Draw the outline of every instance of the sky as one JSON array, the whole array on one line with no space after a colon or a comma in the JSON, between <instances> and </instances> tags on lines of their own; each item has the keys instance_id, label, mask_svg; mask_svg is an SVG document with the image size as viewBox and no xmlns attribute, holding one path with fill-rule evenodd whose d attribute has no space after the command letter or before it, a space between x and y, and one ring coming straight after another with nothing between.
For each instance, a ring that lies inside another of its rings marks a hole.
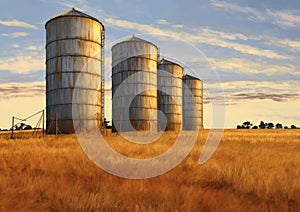
<instances>
[{"instance_id":1,"label":"sky","mask_svg":"<svg viewBox=\"0 0 300 212\"><path fill-rule=\"evenodd\" d=\"M105 109L106 116L110 121L111 113L111 94L110 90L111 72L111 46L120 41L129 37L133 34L156 44L159 48L161 56L175 60L185 68L185 73L194 75L203 81L204 89L204 127L208 128L218 126L212 121L225 116L225 128L234 128L245 121L250 121L257 125L261 121L300 126L300 2L296 0L285 1L271 0L258 1L240 0L230 0L226 1L212 0L160 1L154 0L150 1L134 0L129 1L117 0L106 1L102 0L72 0L68 1L60 0L29 0L23 1L22 0L1 1L0 16L0 128L10 128L12 116L24 118L38 111L45 109L45 23L55 15L69 10L73 7L100 20L105 25L105 72L106 88ZM27 121L30 125L35 125L39 117Z\"/></svg>"}]
</instances>

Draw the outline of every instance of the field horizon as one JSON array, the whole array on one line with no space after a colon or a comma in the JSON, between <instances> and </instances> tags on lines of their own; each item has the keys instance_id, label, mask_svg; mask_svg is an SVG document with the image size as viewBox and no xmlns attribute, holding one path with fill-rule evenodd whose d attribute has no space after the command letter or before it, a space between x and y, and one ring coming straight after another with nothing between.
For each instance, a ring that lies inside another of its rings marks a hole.
<instances>
[{"instance_id":1,"label":"field horizon","mask_svg":"<svg viewBox=\"0 0 300 212\"><path fill-rule=\"evenodd\" d=\"M198 160L208 134L210 130L200 130L196 143L187 158L172 170L163 175L148 179L136 180L126 179L109 174L98 167L91 161L83 151L75 135L56 135L39 136L32 138L30 133L11 140L8 132L0 133L0 211L109 211L113 210L132 211L247 211L300 211L300 133L300 129L264 130L245 130L225 129L219 146L214 154L205 164L199 165ZM129 157L138 158L146 158L155 156L167 151L177 136L176 133L167 132L155 143L148 145L140 145L127 142L120 135L108 132L104 135L108 144L116 151Z\"/></svg>"}]
</instances>

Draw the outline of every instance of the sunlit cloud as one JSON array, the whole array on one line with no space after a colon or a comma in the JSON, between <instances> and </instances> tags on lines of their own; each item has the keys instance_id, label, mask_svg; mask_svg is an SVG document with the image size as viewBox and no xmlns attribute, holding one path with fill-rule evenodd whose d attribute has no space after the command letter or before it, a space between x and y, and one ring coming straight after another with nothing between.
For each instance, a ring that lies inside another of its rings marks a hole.
<instances>
[{"instance_id":1,"label":"sunlit cloud","mask_svg":"<svg viewBox=\"0 0 300 212\"><path fill-rule=\"evenodd\" d=\"M214 7L221 8L228 12L239 13L241 13L248 14L250 19L255 20L263 21L267 19L265 17L262 13L255 9L250 7L246 7L240 6L236 4L231 3L223 1L212 0L211 3Z\"/></svg>"},{"instance_id":2,"label":"sunlit cloud","mask_svg":"<svg viewBox=\"0 0 300 212\"><path fill-rule=\"evenodd\" d=\"M176 24L171 26L174 28L177 29L182 29L184 26L180 24Z\"/></svg>"},{"instance_id":3,"label":"sunlit cloud","mask_svg":"<svg viewBox=\"0 0 300 212\"><path fill-rule=\"evenodd\" d=\"M299 27L300 23L300 15L299 10L277 10L265 9L264 11L260 11L254 8L245 6L241 6L236 4L223 1L213 0L212 0L211 5L217 8L220 8L227 12L236 13L240 13L247 14L248 16L248 20L258 22L264 22L273 24L278 26L284 29L294 27Z\"/></svg>"},{"instance_id":4,"label":"sunlit cloud","mask_svg":"<svg viewBox=\"0 0 300 212\"><path fill-rule=\"evenodd\" d=\"M296 71L296 66L289 64L280 64L282 65L269 64L263 61L256 62L252 60L243 59L239 58L221 59L210 58L210 60L213 66L218 70L228 71L233 73L254 74L263 74L271 76L271 75L292 74L299 75Z\"/></svg>"},{"instance_id":5,"label":"sunlit cloud","mask_svg":"<svg viewBox=\"0 0 300 212\"><path fill-rule=\"evenodd\" d=\"M164 19L160 19L156 22L159 24L164 25L168 24L168 21Z\"/></svg>"},{"instance_id":6,"label":"sunlit cloud","mask_svg":"<svg viewBox=\"0 0 300 212\"><path fill-rule=\"evenodd\" d=\"M43 46L37 46L31 45L27 47L26 50L35 51L43 51L44 47L43 49Z\"/></svg>"},{"instance_id":7,"label":"sunlit cloud","mask_svg":"<svg viewBox=\"0 0 300 212\"><path fill-rule=\"evenodd\" d=\"M25 32L16 32L12 33L1 33L0 35L2 36L14 38L21 37L25 37L29 35L29 33Z\"/></svg>"},{"instance_id":8,"label":"sunlit cloud","mask_svg":"<svg viewBox=\"0 0 300 212\"><path fill-rule=\"evenodd\" d=\"M15 48L19 48L21 46L18 44L12 44L11 47Z\"/></svg>"},{"instance_id":9,"label":"sunlit cloud","mask_svg":"<svg viewBox=\"0 0 300 212\"><path fill-rule=\"evenodd\" d=\"M244 35L240 33L226 33L221 31L213 30L208 28L204 28L199 31L199 33L203 36L208 37L221 38L227 40L248 40L247 36Z\"/></svg>"},{"instance_id":10,"label":"sunlit cloud","mask_svg":"<svg viewBox=\"0 0 300 212\"><path fill-rule=\"evenodd\" d=\"M145 24L141 24L124 20L117 19L111 18L105 18L104 20L107 25L115 26L138 31L142 33L150 33L160 35L158 34L165 35L171 35L176 38L185 40L192 43L202 43L206 44L225 48L232 49L241 53L263 57L273 59L283 60L290 59L294 59L291 56L278 53L272 50L265 49L261 49L246 44L242 44L238 43L232 41L237 39L244 40L248 39L244 35L240 34L231 34L223 32L220 32L208 29L201 29L194 33L189 33L184 31L180 31L164 29L159 28L149 25Z\"/></svg>"},{"instance_id":11,"label":"sunlit cloud","mask_svg":"<svg viewBox=\"0 0 300 212\"><path fill-rule=\"evenodd\" d=\"M5 26L14 27L19 27L31 29L37 30L40 29L36 26L22 21L14 20L8 21L0 20L0 24Z\"/></svg>"},{"instance_id":12,"label":"sunlit cloud","mask_svg":"<svg viewBox=\"0 0 300 212\"><path fill-rule=\"evenodd\" d=\"M283 28L295 27L299 27L300 23L300 15L299 11L283 10L277 11L279 10L273 10L267 9L266 11L268 15L272 16L273 20L272 23L280 26ZM295 14L296 13L298 14Z\"/></svg>"},{"instance_id":13,"label":"sunlit cloud","mask_svg":"<svg viewBox=\"0 0 300 212\"><path fill-rule=\"evenodd\" d=\"M27 73L33 71L41 70L45 70L45 63L43 55L38 56L36 55L30 55L26 56L22 55L18 55L18 56L6 58L0 58L0 70L5 70L10 71L16 73L22 73L20 74Z\"/></svg>"},{"instance_id":14,"label":"sunlit cloud","mask_svg":"<svg viewBox=\"0 0 300 212\"><path fill-rule=\"evenodd\" d=\"M275 45L288 48L292 49L294 51L300 51L300 41L295 41L287 39L270 39L269 42L273 45Z\"/></svg>"}]
</instances>

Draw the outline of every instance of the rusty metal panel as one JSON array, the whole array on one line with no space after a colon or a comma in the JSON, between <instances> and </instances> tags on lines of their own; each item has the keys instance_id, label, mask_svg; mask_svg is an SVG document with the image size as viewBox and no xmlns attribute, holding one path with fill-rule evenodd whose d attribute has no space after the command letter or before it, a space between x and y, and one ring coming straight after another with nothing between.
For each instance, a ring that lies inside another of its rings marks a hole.
<instances>
[{"instance_id":1,"label":"rusty metal panel","mask_svg":"<svg viewBox=\"0 0 300 212\"><path fill-rule=\"evenodd\" d=\"M104 26L96 19L73 9L48 21L45 26L46 30L46 99L47 121L47 130L50 134L55 133L55 118L58 114L58 126L61 133L73 133L78 126L73 126L72 109L81 119L85 121L85 126L94 124L95 119L101 119L101 67L102 63L101 52L103 44L101 38L104 32Z\"/></svg>"},{"instance_id":2,"label":"rusty metal panel","mask_svg":"<svg viewBox=\"0 0 300 212\"><path fill-rule=\"evenodd\" d=\"M200 79L187 75L186 74L183 78L183 82L185 86L183 86L183 129L186 130L195 130L199 128L203 128L203 87L202 82Z\"/></svg>"},{"instance_id":3,"label":"rusty metal panel","mask_svg":"<svg viewBox=\"0 0 300 212\"><path fill-rule=\"evenodd\" d=\"M163 58L159 63L158 68L158 91L159 89L158 96L158 108L165 116L167 120L166 129L164 130L177 131L182 129L182 82L183 68L179 65ZM158 116L159 123L162 123L163 116L160 112ZM164 129L159 128L160 131Z\"/></svg>"},{"instance_id":4,"label":"rusty metal panel","mask_svg":"<svg viewBox=\"0 0 300 212\"><path fill-rule=\"evenodd\" d=\"M157 109L157 68L158 48L153 44L147 41L134 37L118 43L112 47L112 88L113 102L112 107L113 125L113 129L116 130L115 124L117 123L121 126L118 126L121 131L128 131L133 130L128 126L130 122L134 128L140 131L149 130L151 126L157 129L157 115L153 116ZM120 96L114 96L117 89L126 79L126 84L124 84ZM124 118L123 114L129 114L128 119ZM138 93L139 90L145 90L144 92Z\"/></svg>"}]
</instances>

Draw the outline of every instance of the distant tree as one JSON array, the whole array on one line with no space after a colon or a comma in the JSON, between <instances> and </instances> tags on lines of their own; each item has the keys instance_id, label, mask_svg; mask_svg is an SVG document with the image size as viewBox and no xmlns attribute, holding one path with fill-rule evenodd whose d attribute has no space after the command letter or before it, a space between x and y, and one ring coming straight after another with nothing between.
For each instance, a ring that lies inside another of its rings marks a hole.
<instances>
[{"instance_id":1,"label":"distant tree","mask_svg":"<svg viewBox=\"0 0 300 212\"><path fill-rule=\"evenodd\" d=\"M250 122L251 121L247 121L245 122L244 122L242 126L243 126L244 129L250 129L252 125Z\"/></svg>"},{"instance_id":2,"label":"distant tree","mask_svg":"<svg viewBox=\"0 0 300 212\"><path fill-rule=\"evenodd\" d=\"M258 129L258 126L253 126L252 129Z\"/></svg>"},{"instance_id":3,"label":"distant tree","mask_svg":"<svg viewBox=\"0 0 300 212\"><path fill-rule=\"evenodd\" d=\"M33 128L29 125L27 125L22 129L27 130L31 130Z\"/></svg>"},{"instance_id":4,"label":"distant tree","mask_svg":"<svg viewBox=\"0 0 300 212\"><path fill-rule=\"evenodd\" d=\"M283 128L282 124L278 123L275 125L276 130L277 129L282 129Z\"/></svg>"},{"instance_id":5,"label":"distant tree","mask_svg":"<svg viewBox=\"0 0 300 212\"><path fill-rule=\"evenodd\" d=\"M284 126L284 129L288 129L288 126Z\"/></svg>"},{"instance_id":6,"label":"distant tree","mask_svg":"<svg viewBox=\"0 0 300 212\"><path fill-rule=\"evenodd\" d=\"M272 123L267 123L266 126L267 129L273 129L274 128L274 124Z\"/></svg>"},{"instance_id":7,"label":"distant tree","mask_svg":"<svg viewBox=\"0 0 300 212\"><path fill-rule=\"evenodd\" d=\"M26 124L22 123L18 126L15 126L15 130L22 130L25 125Z\"/></svg>"},{"instance_id":8,"label":"distant tree","mask_svg":"<svg viewBox=\"0 0 300 212\"><path fill-rule=\"evenodd\" d=\"M260 130L261 129L265 129L266 127L266 125L262 120L259 125Z\"/></svg>"},{"instance_id":9,"label":"distant tree","mask_svg":"<svg viewBox=\"0 0 300 212\"><path fill-rule=\"evenodd\" d=\"M297 127L295 125L291 125L291 129L296 129Z\"/></svg>"}]
</instances>

